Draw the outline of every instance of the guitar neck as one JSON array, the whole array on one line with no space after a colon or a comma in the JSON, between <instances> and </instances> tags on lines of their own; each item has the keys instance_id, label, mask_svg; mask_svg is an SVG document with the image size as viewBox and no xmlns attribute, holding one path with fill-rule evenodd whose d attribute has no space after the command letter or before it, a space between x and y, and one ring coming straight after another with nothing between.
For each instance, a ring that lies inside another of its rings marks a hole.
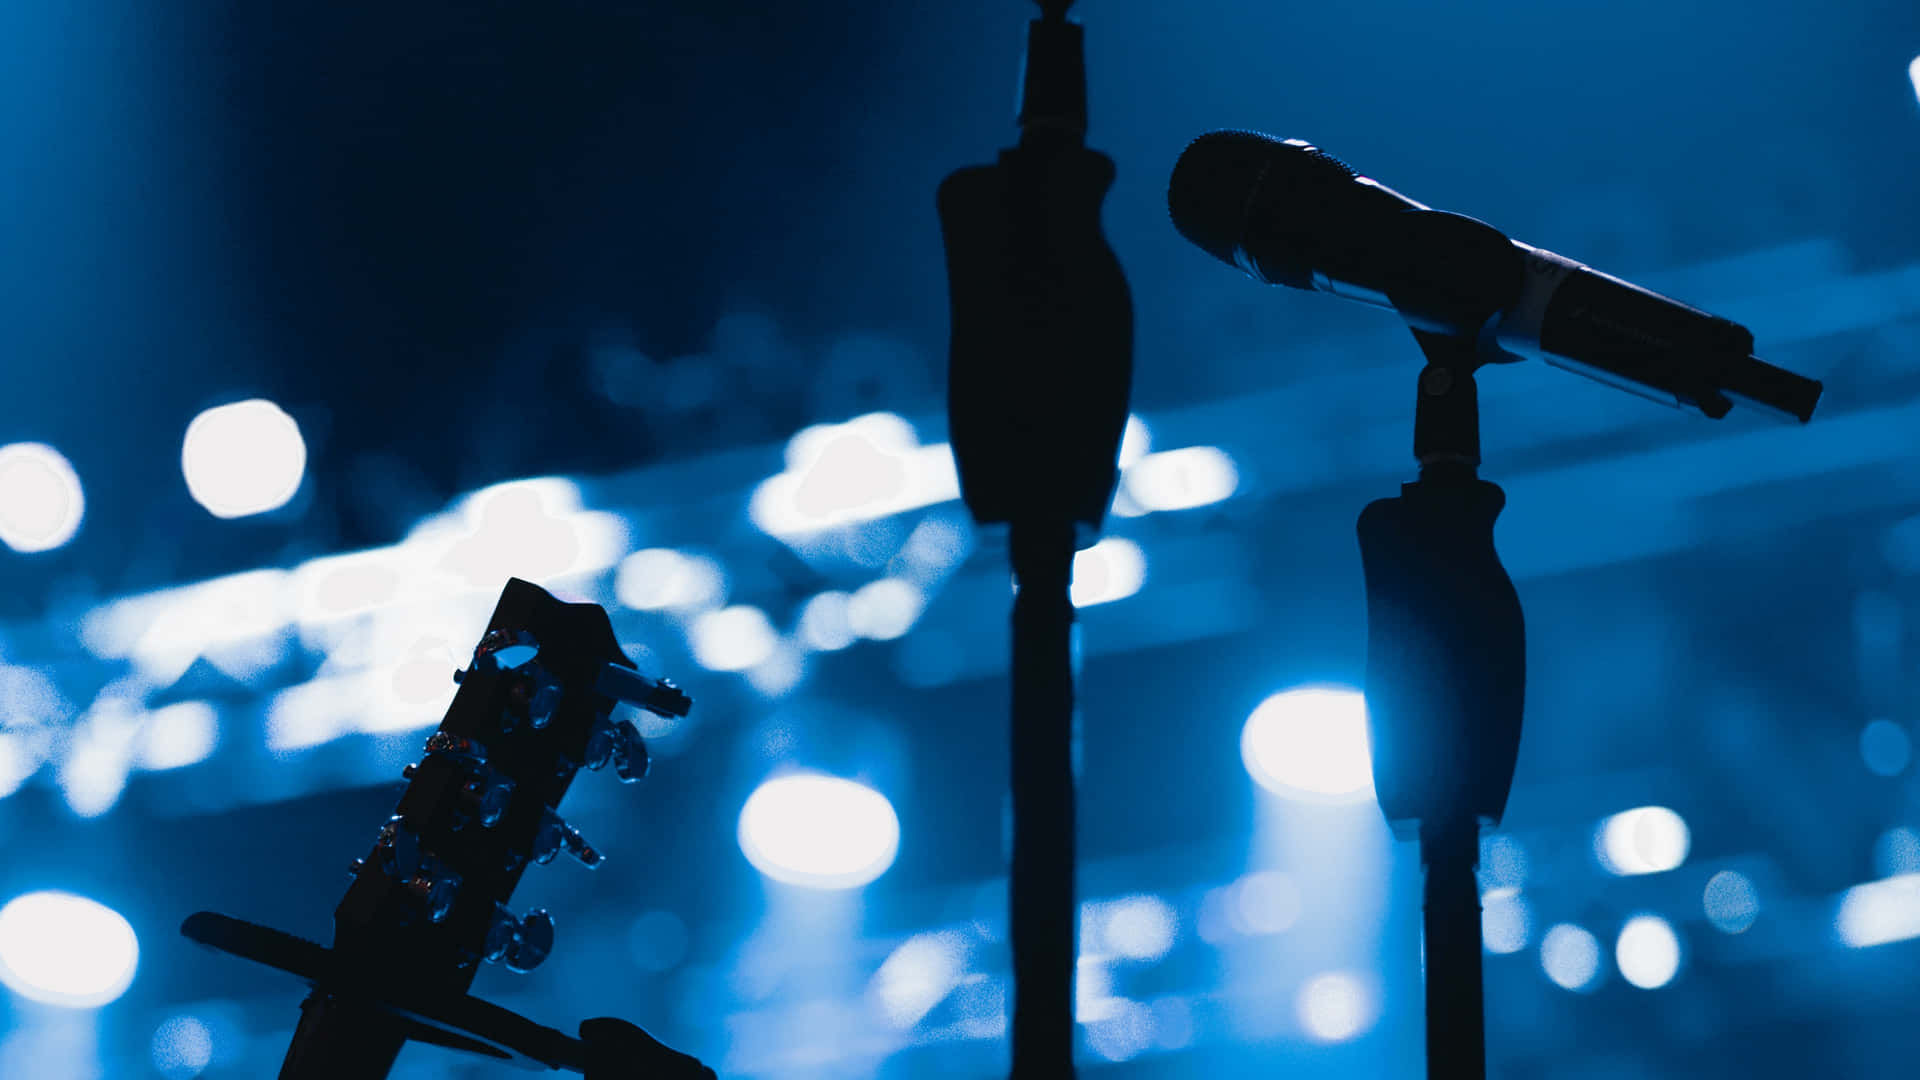
<instances>
[{"instance_id":1,"label":"guitar neck","mask_svg":"<svg viewBox=\"0 0 1920 1080\"><path fill-rule=\"evenodd\" d=\"M278 1075L279 1080L386 1080L408 1037L405 1021L376 1007L327 994L316 988L302 1004L302 1015Z\"/></svg>"}]
</instances>

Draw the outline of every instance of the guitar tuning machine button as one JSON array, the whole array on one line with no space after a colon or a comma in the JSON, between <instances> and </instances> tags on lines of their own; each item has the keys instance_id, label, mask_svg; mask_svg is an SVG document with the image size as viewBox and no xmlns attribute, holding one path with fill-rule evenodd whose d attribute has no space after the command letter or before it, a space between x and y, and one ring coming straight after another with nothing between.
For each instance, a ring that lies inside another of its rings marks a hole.
<instances>
[{"instance_id":1,"label":"guitar tuning machine button","mask_svg":"<svg viewBox=\"0 0 1920 1080\"><path fill-rule=\"evenodd\" d=\"M497 775L492 769L484 769L466 781L461 790L461 809L469 820L486 829L496 825L509 807L514 789L512 782Z\"/></svg>"},{"instance_id":2,"label":"guitar tuning machine button","mask_svg":"<svg viewBox=\"0 0 1920 1080\"><path fill-rule=\"evenodd\" d=\"M424 858L417 835L407 827L400 815L394 815L382 828L376 841L375 854L377 864L397 879L405 880L417 875L424 863Z\"/></svg>"},{"instance_id":3,"label":"guitar tuning machine button","mask_svg":"<svg viewBox=\"0 0 1920 1080\"><path fill-rule=\"evenodd\" d=\"M630 783L646 776L650 763L648 752L641 735L630 721L602 718L595 728L586 745L583 763L587 768L597 770L612 763L621 782Z\"/></svg>"},{"instance_id":4,"label":"guitar tuning machine button","mask_svg":"<svg viewBox=\"0 0 1920 1080\"><path fill-rule=\"evenodd\" d=\"M551 675L537 664L528 663L521 668L507 686L507 703L501 720L503 730L510 731L523 719L536 729L544 728L549 724L562 697L561 688Z\"/></svg>"},{"instance_id":5,"label":"guitar tuning machine button","mask_svg":"<svg viewBox=\"0 0 1920 1080\"><path fill-rule=\"evenodd\" d=\"M459 876L449 873L438 874L421 873L403 882L403 890L421 906L429 922L440 923L448 916L457 897L460 881Z\"/></svg>"},{"instance_id":6,"label":"guitar tuning machine button","mask_svg":"<svg viewBox=\"0 0 1920 1080\"><path fill-rule=\"evenodd\" d=\"M636 728L630 722L622 720L616 727L616 737L614 745L614 766L616 774L622 783L632 783L646 776L650 768L650 756L644 741Z\"/></svg>"},{"instance_id":7,"label":"guitar tuning machine button","mask_svg":"<svg viewBox=\"0 0 1920 1080\"><path fill-rule=\"evenodd\" d=\"M485 941L483 959L492 962L504 962L510 970L523 973L536 968L550 954L554 941L554 919L543 909L533 909L522 918L517 918L503 905L496 905Z\"/></svg>"},{"instance_id":8,"label":"guitar tuning machine button","mask_svg":"<svg viewBox=\"0 0 1920 1080\"><path fill-rule=\"evenodd\" d=\"M604 862L604 856L587 842L581 833L549 810L535 834L532 852L533 860L543 864L551 862L558 852L564 851L590 870L596 868Z\"/></svg>"}]
</instances>

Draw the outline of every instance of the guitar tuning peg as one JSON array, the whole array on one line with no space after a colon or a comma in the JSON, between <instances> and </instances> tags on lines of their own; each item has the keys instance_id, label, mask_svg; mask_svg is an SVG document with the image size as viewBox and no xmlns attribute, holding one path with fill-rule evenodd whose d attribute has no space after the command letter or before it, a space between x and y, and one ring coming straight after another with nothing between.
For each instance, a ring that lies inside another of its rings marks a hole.
<instances>
[{"instance_id":1,"label":"guitar tuning peg","mask_svg":"<svg viewBox=\"0 0 1920 1080\"><path fill-rule=\"evenodd\" d=\"M514 789L513 782L497 776L491 769L483 769L463 785L461 793L461 808L467 817L485 829L496 825L509 807Z\"/></svg>"},{"instance_id":2,"label":"guitar tuning peg","mask_svg":"<svg viewBox=\"0 0 1920 1080\"><path fill-rule=\"evenodd\" d=\"M649 768L649 757L640 734L630 721L603 718L588 739L583 757L583 763L588 769L597 770L611 763L615 765L617 774L623 783L630 783L644 776Z\"/></svg>"},{"instance_id":3,"label":"guitar tuning peg","mask_svg":"<svg viewBox=\"0 0 1920 1080\"><path fill-rule=\"evenodd\" d=\"M555 927L553 917L543 909L535 909L527 914L520 922L520 931L516 942L506 951L505 962L509 970L523 973L531 971L542 963L550 954L554 941Z\"/></svg>"},{"instance_id":4,"label":"guitar tuning peg","mask_svg":"<svg viewBox=\"0 0 1920 1080\"><path fill-rule=\"evenodd\" d=\"M447 917L457 897L460 880L458 876L452 874L438 875L423 873L405 881L403 888L423 908L429 922L440 923Z\"/></svg>"},{"instance_id":5,"label":"guitar tuning peg","mask_svg":"<svg viewBox=\"0 0 1920 1080\"><path fill-rule=\"evenodd\" d=\"M538 682L528 705L530 725L536 729L545 728L550 722L561 698L561 688L550 679L542 678Z\"/></svg>"},{"instance_id":6,"label":"guitar tuning peg","mask_svg":"<svg viewBox=\"0 0 1920 1080\"><path fill-rule=\"evenodd\" d=\"M504 962L510 970L523 973L534 969L550 954L554 941L554 919L543 909L533 909L523 918L517 918L503 905L496 905L485 941L483 959L492 962Z\"/></svg>"},{"instance_id":7,"label":"guitar tuning peg","mask_svg":"<svg viewBox=\"0 0 1920 1080\"><path fill-rule=\"evenodd\" d=\"M616 774L622 783L632 783L646 776L650 767L650 757L644 741L637 729L629 722L624 720L615 726L614 763Z\"/></svg>"},{"instance_id":8,"label":"guitar tuning peg","mask_svg":"<svg viewBox=\"0 0 1920 1080\"><path fill-rule=\"evenodd\" d=\"M569 825L549 809L536 833L531 854L534 861L544 864L550 862L558 852L564 851L589 869L597 868L604 860L604 856L589 844L577 829Z\"/></svg>"},{"instance_id":9,"label":"guitar tuning peg","mask_svg":"<svg viewBox=\"0 0 1920 1080\"><path fill-rule=\"evenodd\" d=\"M666 716L683 717L689 713L692 703L690 698L669 679L654 680L642 675L632 668L621 664L607 663L601 670L596 683L596 692L609 698Z\"/></svg>"}]
</instances>

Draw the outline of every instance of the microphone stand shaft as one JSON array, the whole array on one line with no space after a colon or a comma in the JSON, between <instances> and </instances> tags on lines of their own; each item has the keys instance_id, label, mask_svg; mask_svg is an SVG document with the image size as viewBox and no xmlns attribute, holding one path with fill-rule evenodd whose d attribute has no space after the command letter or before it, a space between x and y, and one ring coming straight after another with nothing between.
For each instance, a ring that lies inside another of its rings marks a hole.
<instances>
[{"instance_id":1,"label":"microphone stand shaft","mask_svg":"<svg viewBox=\"0 0 1920 1080\"><path fill-rule=\"evenodd\" d=\"M1052 521L1014 521L1011 530L1012 563L1018 587L1012 615L1012 721L1011 734L1012 852L1010 886L1010 935L1016 992L1012 1022L1012 1077L1016 1080L1059 1080L1071 1076L1074 1035L1073 992L1077 940L1075 886L1075 801L1073 759L1074 699L1072 641L1074 614L1069 592L1075 538L1073 522L1064 518Z\"/></svg>"},{"instance_id":2,"label":"microphone stand shaft","mask_svg":"<svg viewBox=\"0 0 1920 1080\"><path fill-rule=\"evenodd\" d=\"M1426 1026L1429 1080L1483 1080L1486 1068L1483 991L1481 905L1474 868L1478 857L1477 827L1437 822L1438 828L1421 830L1421 846L1426 869L1424 904L1424 956L1426 972Z\"/></svg>"}]
</instances>

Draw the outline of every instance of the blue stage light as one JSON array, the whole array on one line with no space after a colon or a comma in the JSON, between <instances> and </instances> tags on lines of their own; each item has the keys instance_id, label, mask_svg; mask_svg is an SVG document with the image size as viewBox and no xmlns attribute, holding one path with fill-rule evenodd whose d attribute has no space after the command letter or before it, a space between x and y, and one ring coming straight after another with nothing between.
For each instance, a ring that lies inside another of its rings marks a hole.
<instances>
[{"instance_id":1,"label":"blue stage light","mask_svg":"<svg viewBox=\"0 0 1920 1080\"><path fill-rule=\"evenodd\" d=\"M1141 1002L1125 998L1110 999L1102 1017L1086 1024L1086 1041L1089 1048L1107 1061L1121 1062L1133 1059L1152 1048L1156 1040L1154 1011Z\"/></svg>"},{"instance_id":2,"label":"blue stage light","mask_svg":"<svg viewBox=\"0 0 1920 1080\"><path fill-rule=\"evenodd\" d=\"M0 981L16 994L37 1002L74 1008L94 1008L116 1000L129 988L137 968L140 947L132 927L122 915L91 899L60 891L39 891L21 895L0 908Z\"/></svg>"},{"instance_id":3,"label":"blue stage light","mask_svg":"<svg viewBox=\"0 0 1920 1080\"><path fill-rule=\"evenodd\" d=\"M1876 872L1882 877L1891 877L1899 875L1920 872L1920 832L1906 826L1897 826L1883 832L1876 840L1874 854Z\"/></svg>"},{"instance_id":4,"label":"blue stage light","mask_svg":"<svg viewBox=\"0 0 1920 1080\"><path fill-rule=\"evenodd\" d=\"M1542 938L1540 952L1543 971L1556 984L1567 990L1583 991L1596 984L1600 971L1600 950L1598 942L1590 932L1578 926L1563 923L1550 928Z\"/></svg>"},{"instance_id":5,"label":"blue stage light","mask_svg":"<svg viewBox=\"0 0 1920 1080\"><path fill-rule=\"evenodd\" d=\"M251 399L207 409L190 421L183 440L180 465L192 497L211 513L220 518L236 518L270 511L287 503L299 488L306 467L307 449L297 423L275 403L262 399Z\"/></svg>"},{"instance_id":6,"label":"blue stage light","mask_svg":"<svg viewBox=\"0 0 1920 1080\"><path fill-rule=\"evenodd\" d=\"M1750 928L1757 918L1760 908L1757 893L1753 884L1746 876L1736 871L1720 871L1708 880L1703 892L1703 910L1707 917L1719 930L1731 934L1739 934Z\"/></svg>"},{"instance_id":7,"label":"blue stage light","mask_svg":"<svg viewBox=\"0 0 1920 1080\"><path fill-rule=\"evenodd\" d=\"M1679 941L1671 925L1664 919L1654 915L1639 915L1628 920L1618 936L1615 952L1616 961L1625 980L1634 986L1644 989L1656 989L1669 983L1677 972L1681 955Z\"/></svg>"},{"instance_id":8,"label":"blue stage light","mask_svg":"<svg viewBox=\"0 0 1920 1080\"><path fill-rule=\"evenodd\" d=\"M67 459L51 446L30 441L0 447L0 542L22 553L46 551L65 545L76 533L84 513L84 497L78 477Z\"/></svg>"},{"instance_id":9,"label":"blue stage light","mask_svg":"<svg viewBox=\"0 0 1920 1080\"><path fill-rule=\"evenodd\" d=\"M1285 797L1314 802L1358 802L1372 797L1373 791L1365 702L1358 690L1325 686L1294 689L1270 696L1255 709L1242 729L1241 750L1246 769L1261 786Z\"/></svg>"},{"instance_id":10,"label":"blue stage light","mask_svg":"<svg viewBox=\"0 0 1920 1080\"><path fill-rule=\"evenodd\" d=\"M157 1026L151 1042L151 1056L155 1069L169 1080L189 1080L200 1075L213 1061L214 1045L212 1032L206 1023L193 1015L180 1015L169 1018Z\"/></svg>"},{"instance_id":11,"label":"blue stage light","mask_svg":"<svg viewBox=\"0 0 1920 1080\"><path fill-rule=\"evenodd\" d=\"M1886 719L1878 719L1868 723L1862 730L1859 747L1862 758L1868 769L1879 776L1891 777L1903 772L1911 761L1912 745L1911 737L1902 725Z\"/></svg>"},{"instance_id":12,"label":"blue stage light","mask_svg":"<svg viewBox=\"0 0 1920 1080\"><path fill-rule=\"evenodd\" d=\"M738 841L749 862L766 877L788 884L828 890L856 888L875 880L890 867L898 851L901 829L892 806L883 794L853 781L812 773L779 776L763 783L747 800L739 818Z\"/></svg>"}]
</instances>

